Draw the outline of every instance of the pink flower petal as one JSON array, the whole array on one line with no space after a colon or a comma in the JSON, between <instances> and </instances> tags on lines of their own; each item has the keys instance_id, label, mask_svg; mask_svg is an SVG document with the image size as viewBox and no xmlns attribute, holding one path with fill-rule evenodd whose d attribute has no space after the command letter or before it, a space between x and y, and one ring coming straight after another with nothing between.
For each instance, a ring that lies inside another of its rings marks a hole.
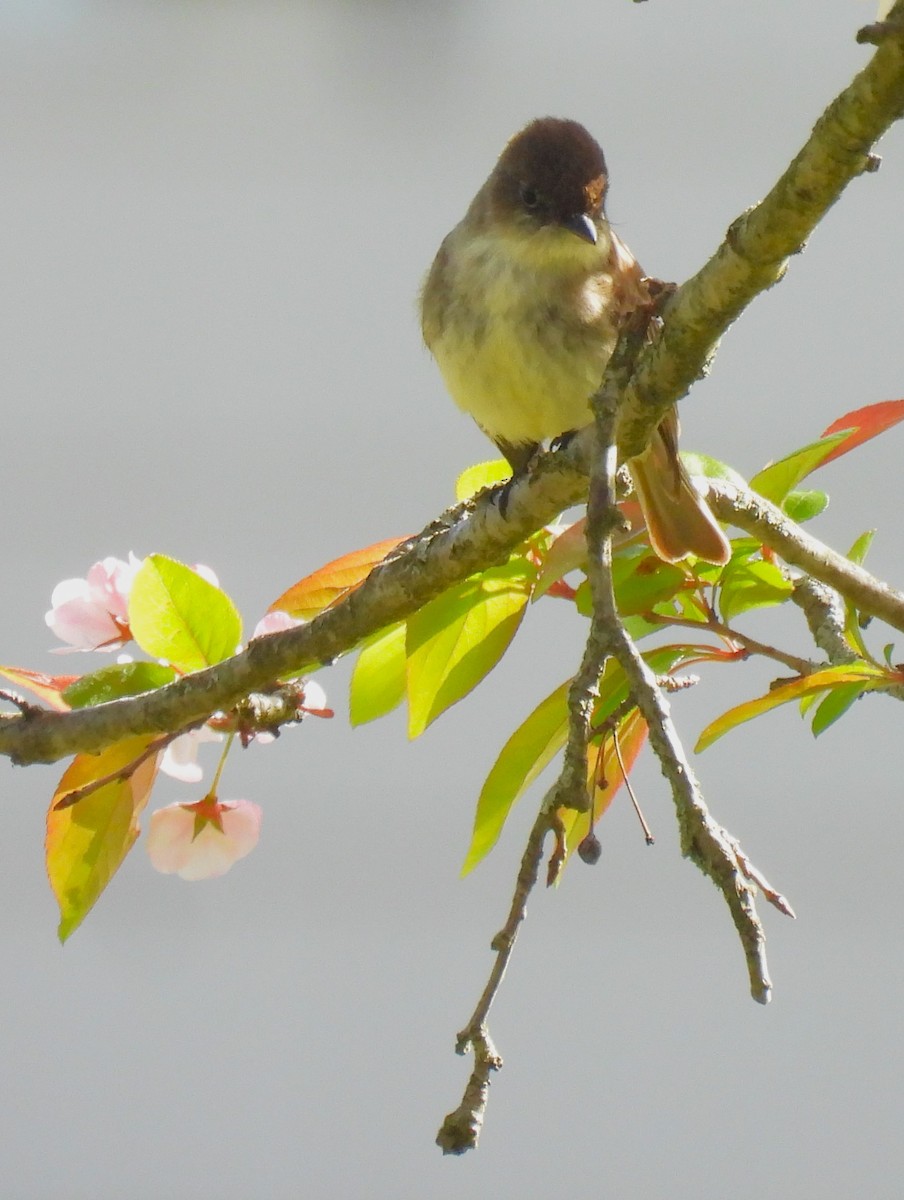
<instances>
[{"instance_id":1,"label":"pink flower petal","mask_svg":"<svg viewBox=\"0 0 904 1200\"><path fill-rule=\"evenodd\" d=\"M304 623L282 611L278 610L268 613L258 622L251 637L255 638L269 634L286 630Z\"/></svg>"},{"instance_id":2,"label":"pink flower petal","mask_svg":"<svg viewBox=\"0 0 904 1200\"><path fill-rule=\"evenodd\" d=\"M178 874L181 878L192 881L220 876L251 851L258 842L262 815L260 806L244 800L218 802L206 798L194 805L174 804L158 810L151 815L146 842L152 865L161 872ZM196 826L203 813L212 812L223 828L218 828L213 819L207 819L196 834Z\"/></svg>"},{"instance_id":3,"label":"pink flower petal","mask_svg":"<svg viewBox=\"0 0 904 1200\"><path fill-rule=\"evenodd\" d=\"M54 634L72 647L87 650L103 647L112 649L122 644L122 632L108 612L102 607L86 598L73 598L55 606L45 614L45 621Z\"/></svg>"},{"instance_id":4,"label":"pink flower petal","mask_svg":"<svg viewBox=\"0 0 904 1200\"><path fill-rule=\"evenodd\" d=\"M160 769L169 776L185 783L198 783L203 777L203 769L198 761L198 753L200 745L207 742L221 742L223 737L205 725L199 729L191 731L173 740L166 748L160 763Z\"/></svg>"}]
</instances>

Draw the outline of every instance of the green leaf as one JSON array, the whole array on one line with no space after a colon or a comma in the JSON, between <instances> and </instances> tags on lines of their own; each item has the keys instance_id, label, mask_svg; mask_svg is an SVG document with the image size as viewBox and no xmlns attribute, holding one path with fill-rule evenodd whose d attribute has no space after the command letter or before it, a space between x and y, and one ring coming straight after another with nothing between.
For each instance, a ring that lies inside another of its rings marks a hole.
<instances>
[{"instance_id":1,"label":"green leaf","mask_svg":"<svg viewBox=\"0 0 904 1200\"><path fill-rule=\"evenodd\" d=\"M831 667L774 688L765 695L737 706L724 713L703 730L695 746L696 753L702 752L726 733L743 723L791 701L797 700L811 692L837 687L842 684L861 683L865 690L873 690L893 685L899 681L891 673L866 663L852 666Z\"/></svg>"},{"instance_id":2,"label":"green leaf","mask_svg":"<svg viewBox=\"0 0 904 1200\"><path fill-rule=\"evenodd\" d=\"M819 705L813 717L812 730L814 736L818 736L837 720L864 694L867 686L862 683L849 683L832 688Z\"/></svg>"},{"instance_id":3,"label":"green leaf","mask_svg":"<svg viewBox=\"0 0 904 1200\"><path fill-rule=\"evenodd\" d=\"M447 708L471 691L499 661L520 625L537 573L535 565L520 555L514 555L507 563L471 577L442 594L411 616L407 623L407 688L409 708L409 737L416 737Z\"/></svg>"},{"instance_id":4,"label":"green leaf","mask_svg":"<svg viewBox=\"0 0 904 1200\"><path fill-rule=\"evenodd\" d=\"M850 561L858 565L862 565L874 538L876 530L872 529L864 532L856 539L847 555Z\"/></svg>"},{"instance_id":5,"label":"green leaf","mask_svg":"<svg viewBox=\"0 0 904 1200\"><path fill-rule=\"evenodd\" d=\"M730 621L733 617L754 608L780 604L787 600L793 592L793 586L775 564L762 560L734 559L724 568L719 594L719 607L724 621Z\"/></svg>"},{"instance_id":6,"label":"green leaf","mask_svg":"<svg viewBox=\"0 0 904 1200\"><path fill-rule=\"evenodd\" d=\"M478 802L472 838L461 873L466 874L486 856L496 843L514 802L542 771L564 745L567 734L567 696L571 683L570 679L558 687L538 705L507 741L484 783Z\"/></svg>"},{"instance_id":7,"label":"green leaf","mask_svg":"<svg viewBox=\"0 0 904 1200\"><path fill-rule=\"evenodd\" d=\"M109 701L153 691L176 679L176 672L170 667L154 662L139 661L108 666L81 677L65 689L63 697L71 708L75 709L93 706Z\"/></svg>"},{"instance_id":8,"label":"green leaf","mask_svg":"<svg viewBox=\"0 0 904 1200\"><path fill-rule=\"evenodd\" d=\"M780 506L787 495L809 474L831 455L832 451L849 436L846 431L825 437L793 452L777 462L768 465L751 479L749 486L760 495Z\"/></svg>"},{"instance_id":9,"label":"green leaf","mask_svg":"<svg viewBox=\"0 0 904 1200\"><path fill-rule=\"evenodd\" d=\"M845 600L845 624L844 635L847 642L860 657L869 661L873 661L873 656L869 652L862 634L858 610L850 601ZM857 565L862 565L877 530L867 530L856 539L848 553L849 560Z\"/></svg>"},{"instance_id":10,"label":"green leaf","mask_svg":"<svg viewBox=\"0 0 904 1200\"><path fill-rule=\"evenodd\" d=\"M235 654L241 638L241 619L231 599L188 566L161 555L152 555L146 559L134 579L129 600L129 624L134 638L144 651L155 658L162 658L184 673L203 669Z\"/></svg>"},{"instance_id":11,"label":"green leaf","mask_svg":"<svg viewBox=\"0 0 904 1200\"><path fill-rule=\"evenodd\" d=\"M793 490L786 495L783 504L784 511L792 520L800 524L812 519L821 514L828 507L829 499L827 493L817 490Z\"/></svg>"},{"instance_id":12,"label":"green leaf","mask_svg":"<svg viewBox=\"0 0 904 1200\"><path fill-rule=\"evenodd\" d=\"M726 481L738 487L747 488L747 482L734 468L716 459L704 454L686 451L682 451L680 457L688 473L692 476Z\"/></svg>"},{"instance_id":13,"label":"green leaf","mask_svg":"<svg viewBox=\"0 0 904 1200\"><path fill-rule=\"evenodd\" d=\"M95 755L84 754L76 757L64 774L54 794L47 817L45 848L47 873L60 910L59 937L64 942L84 919L119 867L138 835L138 816L147 802L156 774L156 755L149 758L126 778L115 778L67 807L57 808L72 792L95 780L100 780L130 765L145 752L153 739L145 735L126 739Z\"/></svg>"},{"instance_id":14,"label":"green leaf","mask_svg":"<svg viewBox=\"0 0 904 1200\"><path fill-rule=\"evenodd\" d=\"M567 737L569 680L562 684L537 706L505 743L482 788L476 810L472 838L462 870L465 875L486 856L497 842L512 807L563 746ZM600 682L599 695L592 717L595 726L612 715L627 696L628 684L621 667L610 658ZM685 645L658 646L642 656L656 674L666 673L697 653L700 647Z\"/></svg>"},{"instance_id":15,"label":"green leaf","mask_svg":"<svg viewBox=\"0 0 904 1200\"><path fill-rule=\"evenodd\" d=\"M485 488L493 486L510 478L512 474L512 467L504 458L476 464L466 469L457 479L455 490L456 500L460 502L469 498Z\"/></svg>"},{"instance_id":16,"label":"green leaf","mask_svg":"<svg viewBox=\"0 0 904 1200\"><path fill-rule=\"evenodd\" d=\"M620 614L627 616L652 611L655 605L669 600L687 585L688 573L680 567L664 562L641 547L636 547L633 553L620 554L614 558L612 572L616 603Z\"/></svg>"},{"instance_id":17,"label":"green leaf","mask_svg":"<svg viewBox=\"0 0 904 1200\"><path fill-rule=\"evenodd\" d=\"M365 642L357 658L350 683L350 721L354 727L387 714L395 708L404 697L406 676L406 625L403 620L380 631Z\"/></svg>"}]
</instances>

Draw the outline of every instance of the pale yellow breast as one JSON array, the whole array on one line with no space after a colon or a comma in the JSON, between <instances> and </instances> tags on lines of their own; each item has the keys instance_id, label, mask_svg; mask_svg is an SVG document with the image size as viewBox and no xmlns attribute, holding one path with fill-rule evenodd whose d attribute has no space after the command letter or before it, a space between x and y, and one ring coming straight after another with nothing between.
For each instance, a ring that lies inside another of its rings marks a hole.
<instances>
[{"instance_id":1,"label":"pale yellow breast","mask_svg":"<svg viewBox=\"0 0 904 1200\"><path fill-rule=\"evenodd\" d=\"M548 241L535 234L528 245L502 242L496 237L470 238L465 248L454 232L449 239L443 304L430 323L425 317L425 334L453 400L489 434L515 444L539 442L587 424L591 418L589 399L598 387L614 345L615 331L611 316L612 278L604 268L609 259L609 244L589 246L566 231L552 231Z\"/></svg>"}]
</instances>

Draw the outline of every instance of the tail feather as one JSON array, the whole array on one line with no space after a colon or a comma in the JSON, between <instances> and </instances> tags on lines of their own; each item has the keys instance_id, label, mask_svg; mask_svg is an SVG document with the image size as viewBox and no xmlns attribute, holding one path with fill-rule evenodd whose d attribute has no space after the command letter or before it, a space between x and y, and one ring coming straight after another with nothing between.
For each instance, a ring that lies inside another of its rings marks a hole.
<instances>
[{"instance_id":1,"label":"tail feather","mask_svg":"<svg viewBox=\"0 0 904 1200\"><path fill-rule=\"evenodd\" d=\"M702 496L698 492L678 457L675 433L665 421L655 433L646 452L628 463L637 496L644 514L652 547L658 556L666 562L677 562L692 554L708 562L721 565L729 561L731 550L730 545Z\"/></svg>"}]
</instances>

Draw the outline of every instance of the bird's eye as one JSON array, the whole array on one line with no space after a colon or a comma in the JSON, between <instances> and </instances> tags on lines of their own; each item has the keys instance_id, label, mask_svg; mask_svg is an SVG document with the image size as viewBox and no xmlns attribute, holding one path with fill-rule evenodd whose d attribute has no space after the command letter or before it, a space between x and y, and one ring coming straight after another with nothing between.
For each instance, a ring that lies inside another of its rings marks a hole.
<instances>
[{"instance_id":1,"label":"bird's eye","mask_svg":"<svg viewBox=\"0 0 904 1200\"><path fill-rule=\"evenodd\" d=\"M522 185L520 189L520 197L523 204L527 209L535 209L539 203L539 197L536 189L528 185Z\"/></svg>"}]
</instances>

